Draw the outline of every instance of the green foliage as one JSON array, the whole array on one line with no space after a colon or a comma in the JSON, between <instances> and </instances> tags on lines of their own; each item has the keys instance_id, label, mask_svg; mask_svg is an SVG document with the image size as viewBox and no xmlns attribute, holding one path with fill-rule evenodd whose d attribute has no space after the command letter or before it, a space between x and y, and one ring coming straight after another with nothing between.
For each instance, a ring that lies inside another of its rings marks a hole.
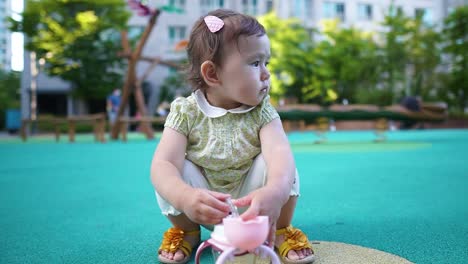
<instances>
[{"instance_id":1,"label":"green foliage","mask_svg":"<svg viewBox=\"0 0 468 264\"><path fill-rule=\"evenodd\" d=\"M384 44L382 48L382 52L383 84L386 90L392 91L397 98L406 95L414 95L422 97L425 100L431 100L432 92L439 88L435 79L436 75L436 68L440 64L441 52L439 47L441 39L439 33L431 26L424 23L421 13L415 18L405 16L401 10L397 10L396 14L392 14L391 8L385 17L383 25L385 29L383 34Z\"/></svg>"},{"instance_id":2,"label":"green foliage","mask_svg":"<svg viewBox=\"0 0 468 264\"><path fill-rule=\"evenodd\" d=\"M440 64L441 58L441 49L439 48L441 40L440 34L433 28L423 24L422 16L419 16L414 20L408 26L412 36L408 39L407 45L408 45L409 62L412 68L409 90L411 95L418 95L426 100L430 99L432 90L438 89L435 78L437 75L435 74L437 66Z\"/></svg>"},{"instance_id":3,"label":"green foliage","mask_svg":"<svg viewBox=\"0 0 468 264\"><path fill-rule=\"evenodd\" d=\"M332 69L330 76L335 83L339 99L345 99L352 103L357 103L356 96L358 90L368 90L375 89L377 83L378 77L379 62L377 58L378 47L373 40L373 34L360 31L354 28L340 28L337 19L330 21L325 21L323 32L325 39L318 44L315 51L318 57L327 64L329 69Z\"/></svg>"},{"instance_id":4,"label":"green foliage","mask_svg":"<svg viewBox=\"0 0 468 264\"><path fill-rule=\"evenodd\" d=\"M118 52L121 48L115 36L119 36L119 31L125 28L129 15L126 9L126 2L119 0L103 0L97 1L91 0L69 1L45 0L39 1L27 0L21 21L16 21L10 17L10 30L23 32L26 36L26 49L36 52L37 57L46 60L42 69L52 76L57 76L64 80L71 82L75 93L78 97L86 99L103 99L116 86L120 86L122 81L121 69L122 65L122 59L118 57Z\"/></svg>"},{"instance_id":5,"label":"green foliage","mask_svg":"<svg viewBox=\"0 0 468 264\"><path fill-rule=\"evenodd\" d=\"M20 73L11 71L12 72L6 72L0 69L0 128L3 128L5 124L5 114L7 109L20 109Z\"/></svg>"},{"instance_id":6,"label":"green foliage","mask_svg":"<svg viewBox=\"0 0 468 264\"><path fill-rule=\"evenodd\" d=\"M355 102L356 102L360 104L370 104L379 106L384 107L382 106L387 106L392 104L394 100L394 95L391 90L387 89L379 89L373 88L375 89L359 89L357 90L355 96L354 94Z\"/></svg>"},{"instance_id":7,"label":"green foliage","mask_svg":"<svg viewBox=\"0 0 468 264\"><path fill-rule=\"evenodd\" d=\"M0 69L0 107L11 108L20 108L20 72L11 71L7 72Z\"/></svg>"},{"instance_id":8,"label":"green foliage","mask_svg":"<svg viewBox=\"0 0 468 264\"><path fill-rule=\"evenodd\" d=\"M444 24L443 35L445 40L444 47L444 51L450 56L449 73L446 77L445 83L447 86L447 90L439 92L439 96L443 97L450 103L454 105L456 111L463 112L468 106L468 6L462 6L457 9L445 19Z\"/></svg>"},{"instance_id":9,"label":"green foliage","mask_svg":"<svg viewBox=\"0 0 468 264\"><path fill-rule=\"evenodd\" d=\"M332 88L332 83L324 80L329 72L321 66L321 61L315 59L313 49L313 43L308 32L301 25L299 20L293 19L288 19L284 20L280 19L273 13L269 13L259 18L259 20L264 26L270 39L272 56L269 67L271 73L272 91L272 97L276 98L283 97L294 97L298 99L300 103L308 102L312 99L316 99L320 98L322 102L334 100L335 93ZM310 73L316 73L315 75Z\"/></svg>"},{"instance_id":10,"label":"green foliage","mask_svg":"<svg viewBox=\"0 0 468 264\"><path fill-rule=\"evenodd\" d=\"M369 32L363 32L353 27L345 28L336 20L324 21L320 41L314 42L299 21L293 19L283 20L269 13L259 19L265 27L270 38L272 50L272 58L270 62L270 70L272 74L273 95L277 97L296 97L300 103L311 103L327 104L345 99L351 103L363 103L385 105L396 103L398 99L404 95L419 95L425 100L436 100L434 91L443 88L435 69L440 65L440 34L432 27L423 23L421 15L415 18L405 16L401 10L394 12L390 9L386 15L382 24L383 28L379 35Z\"/></svg>"},{"instance_id":11,"label":"green foliage","mask_svg":"<svg viewBox=\"0 0 468 264\"><path fill-rule=\"evenodd\" d=\"M380 81L383 87L383 90L387 90L390 94L395 95L402 92L405 88L404 85L406 78L405 74L407 65L409 60L408 50L406 46L410 31L408 25L412 19L405 16L401 9L396 10L396 12L393 12L394 6L391 6L384 18L382 25L384 29L381 33L382 42L380 55L381 71ZM395 101L392 97L391 102Z\"/></svg>"}]
</instances>

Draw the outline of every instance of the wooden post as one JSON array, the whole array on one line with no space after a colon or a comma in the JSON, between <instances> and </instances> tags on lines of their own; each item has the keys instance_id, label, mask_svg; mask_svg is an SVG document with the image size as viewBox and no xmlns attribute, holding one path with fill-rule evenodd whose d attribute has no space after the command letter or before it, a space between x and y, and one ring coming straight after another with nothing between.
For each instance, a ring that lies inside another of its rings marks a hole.
<instances>
[{"instance_id":1,"label":"wooden post","mask_svg":"<svg viewBox=\"0 0 468 264\"><path fill-rule=\"evenodd\" d=\"M382 142L386 140L386 132L389 128L389 124L387 119L385 118L380 118L376 120L375 125L375 129L376 139L375 138L374 142Z\"/></svg>"},{"instance_id":2,"label":"wooden post","mask_svg":"<svg viewBox=\"0 0 468 264\"><path fill-rule=\"evenodd\" d=\"M75 122L76 121L72 120L67 121L69 122L69 142L75 142Z\"/></svg>"},{"instance_id":3,"label":"wooden post","mask_svg":"<svg viewBox=\"0 0 468 264\"><path fill-rule=\"evenodd\" d=\"M105 141L105 127L106 123L105 120L105 116L102 116L99 120L98 125L99 123L99 133L100 141L101 143L105 143L106 139Z\"/></svg>"},{"instance_id":4,"label":"wooden post","mask_svg":"<svg viewBox=\"0 0 468 264\"><path fill-rule=\"evenodd\" d=\"M127 141L127 131L128 123L126 122L121 122L121 127L122 141L125 142Z\"/></svg>"},{"instance_id":5,"label":"wooden post","mask_svg":"<svg viewBox=\"0 0 468 264\"><path fill-rule=\"evenodd\" d=\"M95 142L99 142L98 125L97 119L92 119L92 123L93 129L94 140Z\"/></svg>"},{"instance_id":6,"label":"wooden post","mask_svg":"<svg viewBox=\"0 0 468 264\"><path fill-rule=\"evenodd\" d=\"M317 144L320 144L326 142L327 140L326 134L329 129L329 119L325 117L321 117L316 120L317 125L317 129L316 134L317 135L319 139L318 139L313 143Z\"/></svg>"},{"instance_id":7,"label":"wooden post","mask_svg":"<svg viewBox=\"0 0 468 264\"><path fill-rule=\"evenodd\" d=\"M53 123L54 123L55 137L56 142L58 142L60 138L60 122L58 120L54 120Z\"/></svg>"},{"instance_id":8,"label":"wooden post","mask_svg":"<svg viewBox=\"0 0 468 264\"><path fill-rule=\"evenodd\" d=\"M27 139L27 130L29 126L29 124L28 120L24 119L22 120L21 131L21 138L24 143Z\"/></svg>"}]
</instances>

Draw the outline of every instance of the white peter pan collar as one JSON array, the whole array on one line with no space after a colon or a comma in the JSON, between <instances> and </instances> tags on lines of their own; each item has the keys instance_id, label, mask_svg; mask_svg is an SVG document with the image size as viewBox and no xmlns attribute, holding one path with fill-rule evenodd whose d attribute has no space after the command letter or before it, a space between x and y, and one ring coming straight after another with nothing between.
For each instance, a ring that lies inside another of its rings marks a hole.
<instances>
[{"instance_id":1,"label":"white peter pan collar","mask_svg":"<svg viewBox=\"0 0 468 264\"><path fill-rule=\"evenodd\" d=\"M223 116L229 112L230 113L238 114L242 113L246 113L250 111L256 107L257 106L252 106L242 105L236 108L227 110L223 108L217 107L210 105L205 96L203 92L199 89L193 93L196 101L200 110L207 116L211 118L215 118Z\"/></svg>"}]
</instances>

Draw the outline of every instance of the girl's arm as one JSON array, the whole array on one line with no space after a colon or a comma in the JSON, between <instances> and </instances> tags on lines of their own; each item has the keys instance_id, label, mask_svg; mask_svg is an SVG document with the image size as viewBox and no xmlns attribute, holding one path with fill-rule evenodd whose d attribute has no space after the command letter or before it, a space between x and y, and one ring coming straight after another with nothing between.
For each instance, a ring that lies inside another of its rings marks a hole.
<instances>
[{"instance_id":1,"label":"girl's arm","mask_svg":"<svg viewBox=\"0 0 468 264\"><path fill-rule=\"evenodd\" d=\"M173 129L166 127L163 132L161 139L154 154L151 166L151 180L157 192L161 196L178 210L184 213L193 221L200 224L215 224L219 223L221 219L227 215L229 211L229 206L224 201L229 195L191 187L183 181L181 174L185 160L185 155L187 144L187 138L182 134Z\"/></svg>"},{"instance_id":2,"label":"girl's arm","mask_svg":"<svg viewBox=\"0 0 468 264\"><path fill-rule=\"evenodd\" d=\"M255 217L258 215L268 215L271 221L275 221L279 216L282 206L288 201L295 175L295 165L291 149L279 118L277 118L264 126L260 131L260 137L262 153L267 167L267 182L265 186L247 195L236 200L235 204L241 207L250 206L248 210L241 215L244 221Z\"/></svg>"},{"instance_id":3,"label":"girl's arm","mask_svg":"<svg viewBox=\"0 0 468 264\"><path fill-rule=\"evenodd\" d=\"M187 143L187 138L180 133L170 128L165 127L159 143L154 154L151 166L151 180L154 187L158 193L160 195L172 205L181 212L184 198L182 194L187 192L190 188L182 179L181 174L183 168Z\"/></svg>"},{"instance_id":4,"label":"girl's arm","mask_svg":"<svg viewBox=\"0 0 468 264\"><path fill-rule=\"evenodd\" d=\"M280 215L282 207L288 200L295 176L295 166L293 156L279 117L266 125L260 130L260 137L262 153L267 167L267 182L265 186L252 192L246 196L235 201L235 204L240 207L250 206L241 216L243 220L251 219L259 215L265 215L269 217L270 223L270 230L268 240L269 244L273 245L275 237L276 226L276 222Z\"/></svg>"},{"instance_id":5,"label":"girl's arm","mask_svg":"<svg viewBox=\"0 0 468 264\"><path fill-rule=\"evenodd\" d=\"M270 189L275 190L277 202L280 202L282 207L288 200L291 188L294 181L296 168L292 152L286 135L282 126L281 120L278 118L265 125L260 131L260 137L262 153L266 163L268 177L266 187Z\"/></svg>"}]
</instances>

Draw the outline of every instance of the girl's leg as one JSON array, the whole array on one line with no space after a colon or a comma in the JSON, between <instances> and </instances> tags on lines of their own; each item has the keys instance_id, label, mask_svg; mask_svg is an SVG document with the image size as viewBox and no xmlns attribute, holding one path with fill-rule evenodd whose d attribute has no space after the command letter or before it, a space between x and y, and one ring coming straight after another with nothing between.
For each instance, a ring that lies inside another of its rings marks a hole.
<instances>
[{"instance_id":1,"label":"girl's leg","mask_svg":"<svg viewBox=\"0 0 468 264\"><path fill-rule=\"evenodd\" d=\"M266 165L262 154L259 154L255 159L247 176L240 186L238 193L233 195L236 198L242 197L255 190L265 185L267 180ZM290 198L282 208L280 216L277 222L277 229L288 227L291 224L297 201L300 187L299 178L297 170L296 171L295 180L290 192ZM302 259L312 254L311 249L305 249L296 251L290 250L287 257L292 260L297 260ZM276 237L276 246L279 246L284 240L284 235L280 235ZM246 208L242 208L241 210L246 210Z\"/></svg>"},{"instance_id":2,"label":"girl's leg","mask_svg":"<svg viewBox=\"0 0 468 264\"><path fill-rule=\"evenodd\" d=\"M168 220L172 223L173 227L178 228L185 232L200 231L200 225L194 223L184 214L180 214L176 216L172 215L167 216ZM159 255L169 260L181 261L186 257L184 253L180 250L178 250L174 253L163 251L162 250ZM200 241L200 234L186 234L183 239L188 242L192 247L192 248L196 246Z\"/></svg>"},{"instance_id":3,"label":"girl's leg","mask_svg":"<svg viewBox=\"0 0 468 264\"><path fill-rule=\"evenodd\" d=\"M193 222L183 213L178 211L170 204L166 201L156 192L156 196L158 201L159 206L162 212L168 219L171 223L173 227L178 228L182 230L186 233L200 230L200 225ZM186 160L184 164L183 173L182 177L186 183L194 187L208 189L208 184L203 176L200 171L198 167L191 162ZM166 251L161 251L159 255L165 258L165 259L177 261L181 261L186 257L184 253L179 248L175 253L171 253ZM194 234L184 234L184 240L188 242L193 248L199 243L200 239L200 233Z\"/></svg>"},{"instance_id":4,"label":"girl's leg","mask_svg":"<svg viewBox=\"0 0 468 264\"><path fill-rule=\"evenodd\" d=\"M293 216L297 201L298 196L290 196L290 197L286 204L282 207L280 217L278 218L277 225L277 229L285 228L291 224Z\"/></svg>"},{"instance_id":5,"label":"girl's leg","mask_svg":"<svg viewBox=\"0 0 468 264\"><path fill-rule=\"evenodd\" d=\"M291 225L292 220L297 201L298 196L290 196L290 197L286 204L282 207L280 216L278 219L276 228L279 229L287 227ZM303 249L301 250L290 250L287 255L287 258L291 260L299 260L313 254L312 250L308 249ZM284 235L278 235L275 242L275 246L278 247L284 242Z\"/></svg>"}]
</instances>

